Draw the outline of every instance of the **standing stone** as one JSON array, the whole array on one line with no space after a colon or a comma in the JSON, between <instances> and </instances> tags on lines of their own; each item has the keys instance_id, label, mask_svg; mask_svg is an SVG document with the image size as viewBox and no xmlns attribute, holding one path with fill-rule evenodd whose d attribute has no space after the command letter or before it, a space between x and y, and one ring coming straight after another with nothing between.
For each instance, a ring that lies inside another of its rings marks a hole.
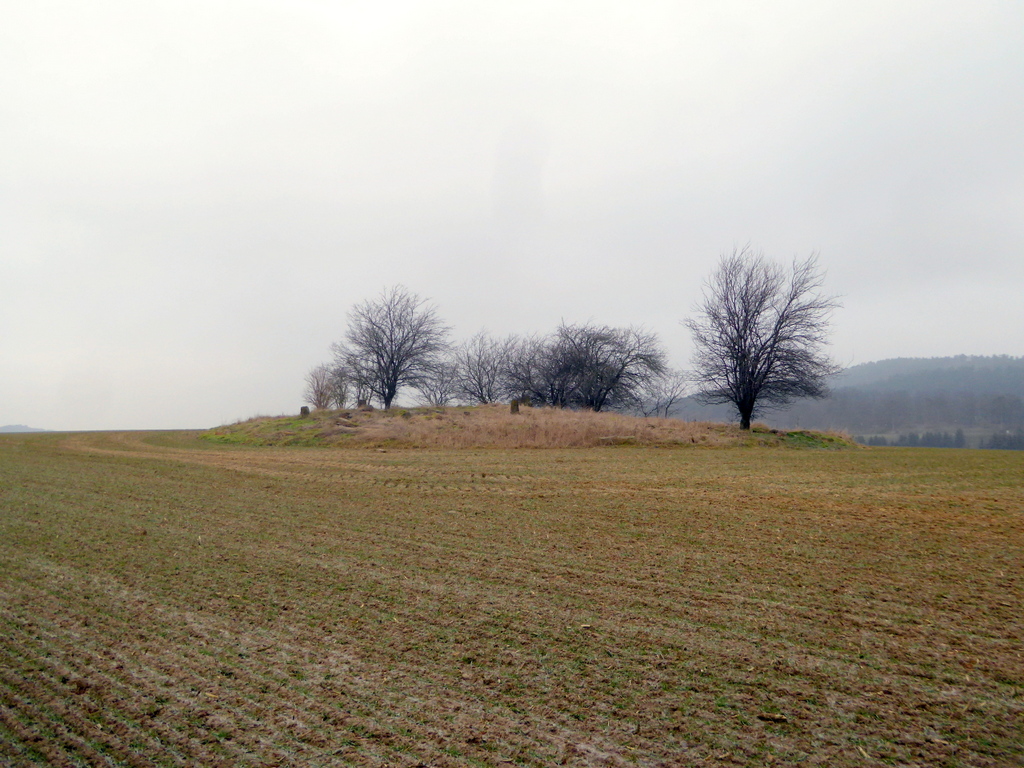
<instances>
[{"instance_id":1,"label":"standing stone","mask_svg":"<svg viewBox=\"0 0 1024 768\"><path fill-rule=\"evenodd\" d=\"M310 414L310 410L308 406L302 406L300 410L300 417L308 417Z\"/></svg>"}]
</instances>

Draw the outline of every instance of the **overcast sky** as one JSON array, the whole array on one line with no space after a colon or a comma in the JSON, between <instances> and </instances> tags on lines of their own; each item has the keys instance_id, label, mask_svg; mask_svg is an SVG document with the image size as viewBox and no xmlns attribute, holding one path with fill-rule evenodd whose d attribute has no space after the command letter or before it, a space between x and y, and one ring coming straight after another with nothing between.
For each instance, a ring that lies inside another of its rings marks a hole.
<instances>
[{"instance_id":1,"label":"overcast sky","mask_svg":"<svg viewBox=\"0 0 1024 768\"><path fill-rule=\"evenodd\" d=\"M748 242L783 261L816 252L844 306L835 316L832 353L844 365L895 357L1024 353L1024 3L940 0L705 2L335 2L35 0L0 4L0 421L54 429L193 428L299 409L305 373L343 336L349 307L398 282L434 302L456 334L551 331L562 321L645 326L659 333L676 366L686 366L692 349L683 325L720 255Z\"/></svg>"}]
</instances>

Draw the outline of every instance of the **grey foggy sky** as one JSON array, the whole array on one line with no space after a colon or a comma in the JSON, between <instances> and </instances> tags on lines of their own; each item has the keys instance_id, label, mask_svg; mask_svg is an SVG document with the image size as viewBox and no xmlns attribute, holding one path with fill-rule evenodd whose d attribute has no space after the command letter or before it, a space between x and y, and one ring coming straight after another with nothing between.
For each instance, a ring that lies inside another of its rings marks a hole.
<instances>
[{"instance_id":1,"label":"grey foggy sky","mask_svg":"<svg viewBox=\"0 0 1024 768\"><path fill-rule=\"evenodd\" d=\"M659 332L676 366L686 366L692 349L681 320L688 316L720 254L749 242L784 261L816 251L845 307L835 315L832 353L844 365L900 356L1024 353L1024 4L1007 2L588 2L146 2L40 2L0 5L0 421L56 429L207 427L254 415L298 410L305 372L343 335L348 307L398 282L433 301L460 338L485 328L497 334L554 330L560 320L643 325Z\"/></svg>"}]
</instances>

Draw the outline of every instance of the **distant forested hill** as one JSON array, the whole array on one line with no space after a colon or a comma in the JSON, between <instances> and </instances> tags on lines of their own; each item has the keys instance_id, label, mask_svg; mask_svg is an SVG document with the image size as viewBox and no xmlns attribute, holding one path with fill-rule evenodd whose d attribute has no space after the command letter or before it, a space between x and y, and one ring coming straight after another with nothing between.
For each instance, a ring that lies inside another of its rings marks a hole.
<instances>
[{"instance_id":1,"label":"distant forested hill","mask_svg":"<svg viewBox=\"0 0 1024 768\"><path fill-rule=\"evenodd\" d=\"M7 425L5 426L0 426L0 433L14 433L37 432L42 432L47 430L30 427L23 425Z\"/></svg>"},{"instance_id":2,"label":"distant forested hill","mask_svg":"<svg viewBox=\"0 0 1024 768\"><path fill-rule=\"evenodd\" d=\"M993 436L1014 435L1024 429L1024 357L998 356L957 356L944 358L901 358L857 365L847 369L834 379L832 396L824 400L801 400L787 410L769 412L761 420L777 427L842 430L852 434L913 444L922 433L955 435L957 430L964 431L968 446L993 445ZM676 413L682 418L719 420L732 418L731 412L723 406L705 407L687 399Z\"/></svg>"},{"instance_id":3,"label":"distant forested hill","mask_svg":"<svg viewBox=\"0 0 1024 768\"><path fill-rule=\"evenodd\" d=\"M833 383L833 388L855 388L863 390L921 392L954 391L988 394L1014 395L1024 398L1024 357L998 356L961 356L941 358L897 358L853 366L843 371Z\"/></svg>"}]
</instances>

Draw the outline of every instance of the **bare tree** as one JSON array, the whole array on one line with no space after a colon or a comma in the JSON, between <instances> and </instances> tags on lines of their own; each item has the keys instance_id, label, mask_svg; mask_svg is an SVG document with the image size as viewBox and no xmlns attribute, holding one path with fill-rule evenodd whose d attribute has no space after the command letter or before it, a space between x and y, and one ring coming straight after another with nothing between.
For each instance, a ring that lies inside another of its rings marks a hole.
<instances>
[{"instance_id":1,"label":"bare tree","mask_svg":"<svg viewBox=\"0 0 1024 768\"><path fill-rule=\"evenodd\" d=\"M458 366L453 356L445 356L435 361L423 374L414 386L428 405L439 406L447 406L455 400L460 390L461 379Z\"/></svg>"},{"instance_id":2,"label":"bare tree","mask_svg":"<svg viewBox=\"0 0 1024 768\"><path fill-rule=\"evenodd\" d=\"M699 400L707 404L730 403L736 407L742 429L749 429L752 418L766 409L783 406L800 397L822 398L828 395L827 378L841 370L824 353L832 312L840 305L835 297L821 294L824 277L814 254L802 261L794 259L789 272L748 247L721 258L717 271L706 283L698 318L685 321L695 342L694 371Z\"/></svg>"},{"instance_id":3,"label":"bare tree","mask_svg":"<svg viewBox=\"0 0 1024 768\"><path fill-rule=\"evenodd\" d=\"M511 344L506 361L506 389L516 397L525 395L535 402L557 407L575 407L596 410L634 407L640 390L646 381L665 371L665 356L655 334L638 328L613 328L605 326L563 324L553 336L520 338Z\"/></svg>"},{"instance_id":4,"label":"bare tree","mask_svg":"<svg viewBox=\"0 0 1024 768\"><path fill-rule=\"evenodd\" d=\"M561 365L569 370L573 382L568 395L569 404L597 411L635 406L641 389L649 380L666 371L666 359L656 334L640 328L613 328L606 326L583 325L563 326L557 330L553 353L560 358Z\"/></svg>"},{"instance_id":5,"label":"bare tree","mask_svg":"<svg viewBox=\"0 0 1024 768\"><path fill-rule=\"evenodd\" d=\"M331 368L330 397L331 405L337 409L345 408L347 404L352 386L352 382L347 370L340 366L336 365Z\"/></svg>"},{"instance_id":6,"label":"bare tree","mask_svg":"<svg viewBox=\"0 0 1024 768\"><path fill-rule=\"evenodd\" d=\"M458 368L458 395L469 401L484 404L496 402L508 394L505 379L510 353L515 344L515 338L495 339L482 330L455 350L455 361Z\"/></svg>"},{"instance_id":7,"label":"bare tree","mask_svg":"<svg viewBox=\"0 0 1024 768\"><path fill-rule=\"evenodd\" d=\"M345 368L358 388L363 387L387 409L403 386L416 384L421 381L447 347L448 328L438 317L435 308L425 300L400 285L383 291L379 298L362 302L350 311L345 343L332 344L337 364Z\"/></svg>"},{"instance_id":8,"label":"bare tree","mask_svg":"<svg viewBox=\"0 0 1024 768\"><path fill-rule=\"evenodd\" d=\"M534 403L558 407L567 407L575 387L573 372L564 355L560 354L555 340L551 337L532 335L525 337L512 339L509 345L504 375L504 386L507 394L516 399L526 399Z\"/></svg>"},{"instance_id":9,"label":"bare tree","mask_svg":"<svg viewBox=\"0 0 1024 768\"><path fill-rule=\"evenodd\" d=\"M643 416L650 417L670 418L676 405L686 397L690 381L688 376L685 372L678 370L668 370L661 375L651 379L640 389L638 409Z\"/></svg>"},{"instance_id":10,"label":"bare tree","mask_svg":"<svg viewBox=\"0 0 1024 768\"><path fill-rule=\"evenodd\" d=\"M330 366L323 364L313 367L305 376L306 388L304 395L305 401L315 409L329 408L332 402L333 392L333 373Z\"/></svg>"},{"instance_id":11,"label":"bare tree","mask_svg":"<svg viewBox=\"0 0 1024 768\"><path fill-rule=\"evenodd\" d=\"M335 385L335 399L336 407L342 408L348 403L350 395L354 397L356 403L367 403L372 398L372 393L367 381L363 370L358 366L353 367L349 365L348 359L350 354L346 345L342 343L334 343L330 346L335 356L333 370Z\"/></svg>"}]
</instances>

